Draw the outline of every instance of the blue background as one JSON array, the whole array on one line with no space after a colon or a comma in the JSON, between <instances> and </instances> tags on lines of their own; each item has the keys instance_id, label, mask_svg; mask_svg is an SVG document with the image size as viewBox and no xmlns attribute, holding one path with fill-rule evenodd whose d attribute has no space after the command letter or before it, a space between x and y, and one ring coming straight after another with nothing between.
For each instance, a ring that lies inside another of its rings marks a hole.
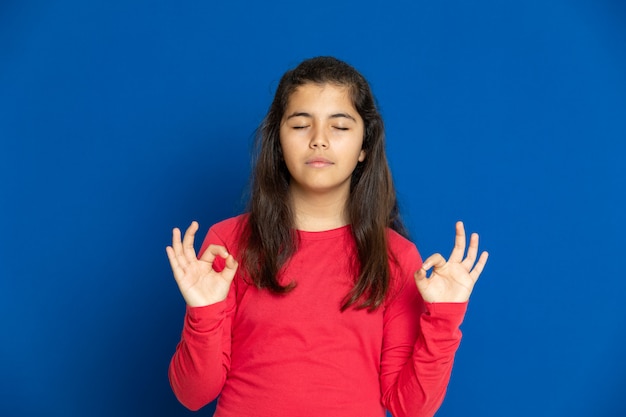
<instances>
[{"instance_id":1,"label":"blue background","mask_svg":"<svg viewBox=\"0 0 626 417\"><path fill-rule=\"evenodd\" d=\"M606 0L501 2L497 1L280 2L70 1L3 1L0 5L0 257L0 415L5 416L90 416L189 415L171 393L165 371L181 332L184 303L173 280L165 254L171 228L199 220L203 234L211 224L243 210L252 135L268 107L280 75L306 57L334 54L358 67L371 82L386 121L389 156L407 224L422 253L450 252L456 219L463 219L470 231L478 231L491 258L473 296L463 329L464 335L447 396L438 416L625 416L626 340L624 215L626 130L626 7L623 2ZM197 415L212 415L209 406Z\"/></svg>"}]
</instances>

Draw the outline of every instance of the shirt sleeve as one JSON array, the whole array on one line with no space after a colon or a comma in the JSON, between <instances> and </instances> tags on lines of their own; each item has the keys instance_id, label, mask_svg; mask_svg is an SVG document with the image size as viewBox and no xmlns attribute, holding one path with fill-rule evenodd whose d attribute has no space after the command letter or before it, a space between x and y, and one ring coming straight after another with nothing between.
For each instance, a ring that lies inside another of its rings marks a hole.
<instances>
[{"instance_id":1,"label":"shirt sleeve","mask_svg":"<svg viewBox=\"0 0 626 417\"><path fill-rule=\"evenodd\" d=\"M421 267L421 259L414 245L399 263L396 278L401 285L385 307L384 318L383 348L381 363L381 388L383 405L396 417L422 417L433 416L442 403L451 374L454 357L461 340L461 332L459 328L466 311L467 303L424 303L413 279L413 273Z\"/></svg>"},{"instance_id":2,"label":"shirt sleeve","mask_svg":"<svg viewBox=\"0 0 626 417\"><path fill-rule=\"evenodd\" d=\"M235 307L233 282L227 299L221 302L202 307L193 307L187 306L183 326L181 339L171 360L169 368L169 380L173 391L179 401L188 408L195 411L206 405L215 399L221 391L230 368L231 342L231 329L232 315ZM200 251L199 256L205 251L209 244L218 244L226 246L212 228L207 235ZM214 265L217 270L223 269L223 260L218 257Z\"/></svg>"}]
</instances>

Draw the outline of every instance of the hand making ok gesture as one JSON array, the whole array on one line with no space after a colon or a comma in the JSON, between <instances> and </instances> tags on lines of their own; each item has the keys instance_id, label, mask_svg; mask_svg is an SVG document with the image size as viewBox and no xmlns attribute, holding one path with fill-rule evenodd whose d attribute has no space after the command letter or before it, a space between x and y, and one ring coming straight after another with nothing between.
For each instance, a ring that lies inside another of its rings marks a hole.
<instances>
[{"instance_id":1,"label":"hand making ok gesture","mask_svg":"<svg viewBox=\"0 0 626 417\"><path fill-rule=\"evenodd\" d=\"M238 266L236 260L229 254L224 246L210 244L201 257L197 258L194 246L194 238L198 228L198 223L194 221L186 231L181 243L181 231L177 227L173 231L172 246L168 246L166 250L175 279L187 304L192 307L199 307L217 303L226 299L231 284ZM216 272L213 268L213 263L217 256L226 259L225 268L220 272Z\"/></svg>"},{"instance_id":2,"label":"hand making ok gesture","mask_svg":"<svg viewBox=\"0 0 626 417\"><path fill-rule=\"evenodd\" d=\"M463 223L459 221L456 225L456 235L454 247L447 262L439 253L432 255L424 261L421 269L415 272L414 277L419 291L426 302L464 302L468 301L473 288L481 273L488 259L488 252L483 252L476 263L476 258L478 251L478 235L474 233L470 238L470 243L467 256L463 259L465 253L466 239ZM431 275L427 278L427 271L433 268Z\"/></svg>"}]
</instances>

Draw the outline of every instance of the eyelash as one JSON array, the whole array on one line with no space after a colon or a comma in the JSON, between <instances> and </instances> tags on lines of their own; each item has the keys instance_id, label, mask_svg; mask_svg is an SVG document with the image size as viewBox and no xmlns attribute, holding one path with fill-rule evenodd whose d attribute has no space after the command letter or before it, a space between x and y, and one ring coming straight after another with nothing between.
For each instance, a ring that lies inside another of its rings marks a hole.
<instances>
[{"instance_id":1,"label":"eyelash","mask_svg":"<svg viewBox=\"0 0 626 417\"><path fill-rule=\"evenodd\" d=\"M334 129L342 131L348 131L349 129L350 128L344 127L339 127L335 126ZM293 126L293 129L298 130L304 129L310 126Z\"/></svg>"}]
</instances>

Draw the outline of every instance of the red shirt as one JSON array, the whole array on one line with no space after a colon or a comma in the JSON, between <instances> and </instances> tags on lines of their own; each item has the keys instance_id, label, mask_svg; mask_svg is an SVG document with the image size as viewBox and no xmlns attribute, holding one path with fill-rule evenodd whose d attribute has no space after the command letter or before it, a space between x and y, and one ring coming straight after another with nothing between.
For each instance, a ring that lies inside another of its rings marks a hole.
<instances>
[{"instance_id":1,"label":"red shirt","mask_svg":"<svg viewBox=\"0 0 626 417\"><path fill-rule=\"evenodd\" d=\"M295 281L298 285L286 295L276 295L247 284L238 272L225 301L204 307L187 308L182 337L170 365L170 383L178 399L190 409L198 409L219 397L215 417L268 416L308 416L383 417L387 408L395 416L432 416L441 404L450 376L454 355L462 337L459 329L467 304L443 303L439 304L423 303L412 276L421 266L421 258L413 244L393 231L388 232L389 248L398 262L390 262L392 277L391 290L384 304L374 312L352 309L340 312L343 298L353 286L356 248L349 225L341 228L322 232L299 232L298 249L280 274L281 283ZM238 226L245 216L239 216L217 224L210 229L201 250L212 244L224 245L237 259Z\"/></svg>"}]
</instances>

